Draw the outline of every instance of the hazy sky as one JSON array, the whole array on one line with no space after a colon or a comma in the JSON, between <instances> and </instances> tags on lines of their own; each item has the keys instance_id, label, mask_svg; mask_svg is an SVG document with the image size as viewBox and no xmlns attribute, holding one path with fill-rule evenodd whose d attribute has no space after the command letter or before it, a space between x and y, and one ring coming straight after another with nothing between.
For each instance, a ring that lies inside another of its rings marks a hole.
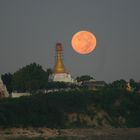
<instances>
[{"instance_id":1,"label":"hazy sky","mask_svg":"<svg viewBox=\"0 0 140 140\"><path fill-rule=\"evenodd\" d=\"M54 49L56 42L60 42L63 44L64 54L64 63L66 68L74 77L85 74L92 75L97 80L111 81L122 78L127 80L133 78L140 81L140 0L0 0L0 74L8 72L14 72L24 66L33 62L41 64L44 69L52 68L54 64L54 58L55 54ZM92 32L96 35L97 41L96 51L88 55L81 55L76 53L71 46L71 39L73 34L80 30L87 30Z\"/></svg>"}]
</instances>

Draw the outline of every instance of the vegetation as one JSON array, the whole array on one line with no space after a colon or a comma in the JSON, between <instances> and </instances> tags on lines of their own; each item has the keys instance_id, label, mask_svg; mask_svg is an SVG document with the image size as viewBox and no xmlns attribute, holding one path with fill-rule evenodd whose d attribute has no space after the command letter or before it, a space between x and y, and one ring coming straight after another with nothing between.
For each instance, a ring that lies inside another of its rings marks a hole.
<instances>
[{"instance_id":1,"label":"vegetation","mask_svg":"<svg viewBox=\"0 0 140 140\"><path fill-rule=\"evenodd\" d=\"M47 95L43 94L33 95L29 97L23 97L15 99L6 99L0 100L0 126L9 127L25 127L30 126L39 127L43 126L53 128L77 127L95 127L94 123L91 125L85 122L81 122L80 118L74 122L69 124L68 114L73 113L73 112L77 114L77 118L80 114L84 114L93 119L96 117L98 121L94 122L101 126L102 124L102 119L105 119L110 126L117 127L140 127L140 95L137 93L129 93L124 90L112 90L107 89L102 91L94 91L84 90L78 91L60 92L47 94ZM97 115L100 112L104 112L108 115L102 118L97 118Z\"/></svg>"},{"instance_id":2,"label":"vegetation","mask_svg":"<svg viewBox=\"0 0 140 140\"><path fill-rule=\"evenodd\" d=\"M94 78L88 75L84 75L80 76L76 78L77 82L82 82L87 81L93 79L94 79Z\"/></svg>"},{"instance_id":3,"label":"vegetation","mask_svg":"<svg viewBox=\"0 0 140 140\"><path fill-rule=\"evenodd\" d=\"M19 92L26 92L24 91L32 92L45 87L45 83L47 83L48 79L47 71L46 73L41 66L34 63L29 65L28 65L25 67L24 67L13 74L12 84L13 86L13 90L15 90Z\"/></svg>"},{"instance_id":4,"label":"vegetation","mask_svg":"<svg viewBox=\"0 0 140 140\"><path fill-rule=\"evenodd\" d=\"M49 75L52 74L52 69L48 68L47 70L44 70L41 65L34 63L31 64L26 66L20 69L14 73L13 74L9 73L6 73L1 76L3 81L6 86L9 93L12 93L12 91L20 92L24 92L37 93L41 91L43 92L46 90L51 89L70 88L76 89L80 87L79 86L74 84L68 84L61 82L49 82ZM117 80L109 84L106 84L105 88L118 89L122 90L127 88L127 83L125 80L121 79L119 80ZM136 82L132 79L131 78L129 82L134 92L138 92L140 89L140 82ZM83 76L79 76L76 78L77 82L81 83L88 80L95 79L89 75L81 75ZM84 88L82 85L80 88Z\"/></svg>"},{"instance_id":5,"label":"vegetation","mask_svg":"<svg viewBox=\"0 0 140 140\"><path fill-rule=\"evenodd\" d=\"M127 82L125 80L121 79L119 80L117 80L113 82L110 84L109 85L110 88L119 89L126 89L127 85Z\"/></svg>"},{"instance_id":6,"label":"vegetation","mask_svg":"<svg viewBox=\"0 0 140 140\"><path fill-rule=\"evenodd\" d=\"M12 93L12 91L20 92L24 92L37 93L41 91L48 90L48 89L69 88L75 88L75 85L73 84L68 84L61 82L48 82L49 76L51 73L52 75L52 70L50 69L44 70L41 65L34 63L31 64L26 66L20 69L13 74L9 73L6 73L1 76L4 84L5 84L9 93Z\"/></svg>"},{"instance_id":7,"label":"vegetation","mask_svg":"<svg viewBox=\"0 0 140 140\"><path fill-rule=\"evenodd\" d=\"M7 74L3 74L1 77L3 82L6 86L9 93L12 93L13 88L12 87L12 77L13 75L9 73L5 73Z\"/></svg>"},{"instance_id":8,"label":"vegetation","mask_svg":"<svg viewBox=\"0 0 140 140\"><path fill-rule=\"evenodd\" d=\"M131 78L129 82L131 87L132 87L135 92L139 91L140 89L140 82L136 82L132 79Z\"/></svg>"},{"instance_id":9,"label":"vegetation","mask_svg":"<svg viewBox=\"0 0 140 140\"><path fill-rule=\"evenodd\" d=\"M71 84L67 84L62 82L48 82L49 74L53 74L51 69L44 70L39 64L33 63L20 69L13 74L7 73L2 75L2 79L7 88L10 94L12 91L23 92L29 92L33 95L29 97L24 97L16 99L6 99L0 100L0 126L3 127L25 127L30 126L39 127L43 126L53 128L78 127L90 127L107 126L107 125L115 127L140 127L140 96L138 91L140 90L140 83L136 82L132 79L130 79L130 85L133 89L131 93L126 91L127 82L123 79L115 81L105 86L97 91L91 91L82 87L78 85ZM92 79L94 78L88 75L84 75L80 77L77 77L77 82L82 82ZM46 95L44 91L50 89L74 89L50 93Z\"/></svg>"}]
</instances>

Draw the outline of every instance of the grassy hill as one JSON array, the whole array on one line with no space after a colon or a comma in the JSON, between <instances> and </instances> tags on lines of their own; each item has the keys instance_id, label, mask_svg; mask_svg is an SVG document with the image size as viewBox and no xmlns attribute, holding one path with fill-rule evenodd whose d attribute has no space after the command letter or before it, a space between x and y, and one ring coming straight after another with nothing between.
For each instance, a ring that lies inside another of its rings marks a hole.
<instances>
[{"instance_id":1,"label":"grassy hill","mask_svg":"<svg viewBox=\"0 0 140 140\"><path fill-rule=\"evenodd\" d=\"M137 93L130 93L124 90L106 89L107 90L93 91L86 90L76 91L63 92L51 93L46 95L42 94L39 94L28 97L23 97L15 99L0 99L0 127L26 127L30 126L37 127L62 128L81 127L140 127L140 95Z\"/></svg>"}]
</instances>

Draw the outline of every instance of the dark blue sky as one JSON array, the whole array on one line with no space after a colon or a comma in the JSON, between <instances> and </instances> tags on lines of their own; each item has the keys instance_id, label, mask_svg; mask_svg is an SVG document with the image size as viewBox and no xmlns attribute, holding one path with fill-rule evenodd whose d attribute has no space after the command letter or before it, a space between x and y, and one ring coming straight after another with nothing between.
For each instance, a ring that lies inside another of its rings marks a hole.
<instances>
[{"instance_id":1,"label":"dark blue sky","mask_svg":"<svg viewBox=\"0 0 140 140\"><path fill-rule=\"evenodd\" d=\"M100 80L111 81L122 78L127 80L133 78L136 80L140 80L140 40L140 1L138 0L0 0L0 74L7 72L14 72L20 68L32 62L36 62L42 65L44 69L53 67L55 54L54 49L56 42L61 42L64 47L64 63L66 68L74 77L85 74L92 75L95 79ZM80 30L87 30L92 32L96 35L97 41L97 46L95 51L88 55L80 55L75 52L74 51L71 46L71 39L73 34Z\"/></svg>"}]
</instances>

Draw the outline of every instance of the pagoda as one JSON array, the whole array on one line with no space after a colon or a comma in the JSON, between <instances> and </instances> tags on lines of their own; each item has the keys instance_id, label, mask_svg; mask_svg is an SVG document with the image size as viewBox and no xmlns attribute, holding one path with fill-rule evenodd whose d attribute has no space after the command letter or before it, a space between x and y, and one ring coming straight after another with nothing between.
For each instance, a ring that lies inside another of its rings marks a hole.
<instances>
[{"instance_id":1,"label":"pagoda","mask_svg":"<svg viewBox=\"0 0 140 140\"><path fill-rule=\"evenodd\" d=\"M53 73L50 75L49 80L49 81L58 82L66 82L73 83L74 81L70 74L70 73L67 72L63 63L62 52L63 52L63 48L61 43L57 43L56 46L55 50L56 52L55 64L53 69Z\"/></svg>"}]
</instances>

